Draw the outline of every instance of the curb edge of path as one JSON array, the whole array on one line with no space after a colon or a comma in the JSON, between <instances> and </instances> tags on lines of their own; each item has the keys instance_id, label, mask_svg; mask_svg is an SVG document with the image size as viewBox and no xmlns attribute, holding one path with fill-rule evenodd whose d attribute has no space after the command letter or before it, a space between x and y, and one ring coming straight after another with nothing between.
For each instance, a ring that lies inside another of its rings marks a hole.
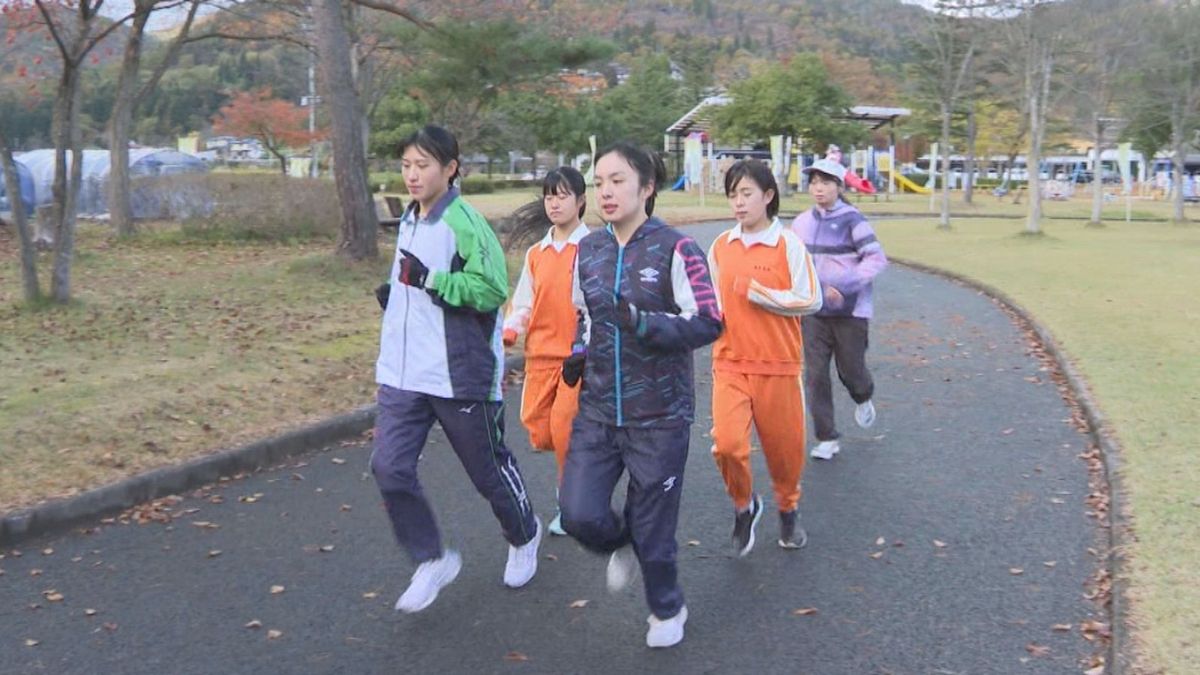
<instances>
[{"instance_id":1,"label":"curb edge of path","mask_svg":"<svg viewBox=\"0 0 1200 675\"><path fill-rule=\"evenodd\" d=\"M1119 446L1107 431L1110 427L1092 396L1086 380L1074 366L1048 329L1037 320L1032 314L1003 291L973 278L912 260L889 256L890 261L911 269L945 278L976 290L1003 305L1017 316L1034 332L1047 354L1051 356L1062 373L1088 424L1087 436L1099 447L1109 494L1108 523L1108 551L1106 563L1111 583L1110 603L1111 623L1111 640L1106 655L1105 672L1117 675L1133 672L1129 657L1124 648L1127 643L1125 595L1126 586L1120 574L1125 568L1124 552L1130 537L1130 524L1123 511L1124 503L1121 488Z\"/></svg>"},{"instance_id":2,"label":"curb edge of path","mask_svg":"<svg viewBox=\"0 0 1200 675\"><path fill-rule=\"evenodd\" d=\"M323 449L358 436L374 426L376 405L368 405L347 413L272 437L139 474L66 498L51 501L0 515L0 546L10 546L35 536L60 531L82 522L122 511L136 505L217 482L220 478L275 465L288 458ZM524 356L519 354L505 358L505 372L524 367Z\"/></svg>"}]
</instances>

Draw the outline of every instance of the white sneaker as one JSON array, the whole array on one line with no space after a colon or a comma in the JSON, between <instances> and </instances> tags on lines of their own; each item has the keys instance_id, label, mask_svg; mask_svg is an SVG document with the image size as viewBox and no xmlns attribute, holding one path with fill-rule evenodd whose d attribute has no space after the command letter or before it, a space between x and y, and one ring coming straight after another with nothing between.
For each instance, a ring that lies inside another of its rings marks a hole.
<instances>
[{"instance_id":1,"label":"white sneaker","mask_svg":"<svg viewBox=\"0 0 1200 675\"><path fill-rule=\"evenodd\" d=\"M631 583L635 576L638 568L637 558L631 546L626 546L614 552L611 556L607 567L606 576L608 590L614 593L622 591Z\"/></svg>"},{"instance_id":2,"label":"white sneaker","mask_svg":"<svg viewBox=\"0 0 1200 675\"><path fill-rule=\"evenodd\" d=\"M871 399L857 405L854 414L856 423L862 428L869 428L874 424L876 417L876 412Z\"/></svg>"},{"instance_id":3,"label":"white sneaker","mask_svg":"<svg viewBox=\"0 0 1200 675\"><path fill-rule=\"evenodd\" d=\"M456 551L446 550L440 558L421 563L412 576L408 587L395 604L395 610L407 613L419 612L433 603L441 589L455 580L461 569L461 557Z\"/></svg>"},{"instance_id":4,"label":"white sneaker","mask_svg":"<svg viewBox=\"0 0 1200 675\"><path fill-rule=\"evenodd\" d=\"M561 524L561 512L556 512L555 516L548 527L548 530L551 535L558 536L564 536L567 534Z\"/></svg>"},{"instance_id":5,"label":"white sneaker","mask_svg":"<svg viewBox=\"0 0 1200 675\"><path fill-rule=\"evenodd\" d=\"M679 643L684 638L684 626L688 617L687 609L685 604L675 616L668 619L659 619L652 614L648 618L649 627L646 638L647 647L656 648L670 647Z\"/></svg>"},{"instance_id":6,"label":"white sneaker","mask_svg":"<svg viewBox=\"0 0 1200 675\"><path fill-rule=\"evenodd\" d=\"M819 442L812 450L810 454L812 458L819 459L830 460L835 455L840 452L840 446L837 439Z\"/></svg>"},{"instance_id":7,"label":"white sneaker","mask_svg":"<svg viewBox=\"0 0 1200 675\"><path fill-rule=\"evenodd\" d=\"M538 564L538 550L543 534L543 528L540 518L535 517L536 530L533 539L520 547L510 546L504 574L504 584L511 588L519 588L528 583L536 573Z\"/></svg>"}]
</instances>

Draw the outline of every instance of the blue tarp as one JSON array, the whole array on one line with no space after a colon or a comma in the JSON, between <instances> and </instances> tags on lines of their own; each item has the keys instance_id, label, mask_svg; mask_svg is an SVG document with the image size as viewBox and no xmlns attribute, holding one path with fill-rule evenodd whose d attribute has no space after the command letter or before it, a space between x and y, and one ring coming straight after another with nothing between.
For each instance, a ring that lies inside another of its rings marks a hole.
<instances>
[{"instance_id":1,"label":"blue tarp","mask_svg":"<svg viewBox=\"0 0 1200 675\"><path fill-rule=\"evenodd\" d=\"M208 166L197 157L170 149L152 148L136 148L129 151L130 178L208 172ZM77 213L93 215L107 212L107 183L110 170L110 153L106 150L83 150L83 176L77 203ZM21 154L16 159L28 169L33 186L33 203L35 207L53 203L52 189L56 164L54 149L40 149ZM134 218L156 217L163 195L150 194L171 189L165 182L162 189L146 192L135 188L135 194L131 195ZM71 167L71 154L67 153L67 169Z\"/></svg>"},{"instance_id":2,"label":"blue tarp","mask_svg":"<svg viewBox=\"0 0 1200 675\"><path fill-rule=\"evenodd\" d=\"M27 166L19 161L15 161L20 193L20 200L27 216L32 216L35 202L35 190L32 175ZM4 169L0 166L0 211L14 211L6 192L6 179Z\"/></svg>"}]
</instances>

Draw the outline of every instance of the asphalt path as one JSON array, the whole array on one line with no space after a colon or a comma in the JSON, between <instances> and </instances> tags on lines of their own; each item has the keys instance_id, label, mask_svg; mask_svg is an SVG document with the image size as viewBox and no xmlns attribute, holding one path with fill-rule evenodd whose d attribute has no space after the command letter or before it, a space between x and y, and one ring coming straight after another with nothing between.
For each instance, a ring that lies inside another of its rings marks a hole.
<instances>
[{"instance_id":1,"label":"asphalt path","mask_svg":"<svg viewBox=\"0 0 1200 675\"><path fill-rule=\"evenodd\" d=\"M111 521L0 551L0 672L5 673L735 673L1075 673L1095 647L1079 633L1080 622L1101 616L1083 596L1101 534L1087 511L1086 439L1068 424L1071 414L1020 332L987 297L944 280L893 266L879 279L869 361L876 377L878 421L870 431L854 427L849 397L836 393L843 452L830 462L810 460L803 479L802 521L811 536L808 548L793 553L774 546L777 522L769 505L754 552L738 560L729 542L733 512L709 453L711 379L708 349L696 355L698 419L693 428L679 531L681 579L690 613L685 641L669 651L644 647L647 610L638 585L614 596L604 589L605 562L566 538L546 538L537 577L523 590L506 589L501 580L507 547L485 502L475 494L440 430L435 429L421 464L422 480L435 506L447 545L463 552L463 573L425 613L402 616L391 609L413 568L396 546L367 467L369 447L352 444L219 484L141 511L161 518L146 523ZM554 461L548 453L533 454L517 418L519 391L509 388L508 435L542 518L553 516ZM757 487L772 503L764 462L754 453ZM722 228L706 224L689 229L705 247Z\"/></svg>"}]
</instances>

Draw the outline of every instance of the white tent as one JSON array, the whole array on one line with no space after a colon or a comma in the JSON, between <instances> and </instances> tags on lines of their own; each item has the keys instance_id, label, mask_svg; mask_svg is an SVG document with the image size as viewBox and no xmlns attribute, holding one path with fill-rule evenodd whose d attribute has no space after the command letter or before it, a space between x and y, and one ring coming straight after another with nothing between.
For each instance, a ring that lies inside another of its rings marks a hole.
<instances>
[{"instance_id":1,"label":"white tent","mask_svg":"<svg viewBox=\"0 0 1200 675\"><path fill-rule=\"evenodd\" d=\"M203 173L208 171L207 165L196 157L170 149L154 148L138 148L129 150L130 178L176 175L187 173ZM81 187L77 202L77 213L93 215L107 212L107 183L111 166L109 150L83 150L83 170ZM54 149L41 149L20 154L16 159L28 169L33 182L35 207L53 203L52 190L56 163ZM134 218L154 217L161 214L164 200L170 201L172 188L169 182L149 181L136 186L131 197ZM67 171L71 169L72 154L67 154Z\"/></svg>"}]
</instances>

